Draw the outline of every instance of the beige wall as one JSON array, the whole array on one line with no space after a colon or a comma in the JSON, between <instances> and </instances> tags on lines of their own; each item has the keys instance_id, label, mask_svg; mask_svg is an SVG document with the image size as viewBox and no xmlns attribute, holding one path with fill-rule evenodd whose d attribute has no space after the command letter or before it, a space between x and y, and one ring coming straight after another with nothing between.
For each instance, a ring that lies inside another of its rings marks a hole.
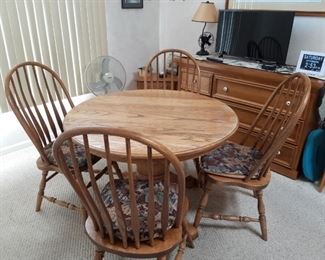
<instances>
[{"instance_id":1,"label":"beige wall","mask_svg":"<svg viewBox=\"0 0 325 260\"><path fill-rule=\"evenodd\" d=\"M144 9L121 9L121 0L107 0L106 4L107 14L108 40L108 54L118 59L124 66L127 72L127 88L134 88L134 82L132 81L134 77L134 72L148 61L148 57L159 50L159 1L155 0L150 1L144 0Z\"/></svg>"},{"instance_id":2,"label":"beige wall","mask_svg":"<svg viewBox=\"0 0 325 260\"><path fill-rule=\"evenodd\" d=\"M287 58L287 63L289 64L296 65L298 60L299 55L301 50L307 50L321 52L325 52L325 17L305 17L297 16L294 21L290 43Z\"/></svg>"},{"instance_id":3,"label":"beige wall","mask_svg":"<svg viewBox=\"0 0 325 260\"><path fill-rule=\"evenodd\" d=\"M161 0L160 9L160 49L174 47L184 49L188 51L193 54L199 50L198 38L202 31L204 24L197 22L192 22L192 18L200 3L204 1L200 0L196 0L182 1L178 0L172 1ZM217 30L217 24L208 24L205 30L215 34ZM224 9L224 1L222 0L214 1L214 2L219 9ZM214 51L214 46L210 46L210 51Z\"/></svg>"}]
</instances>

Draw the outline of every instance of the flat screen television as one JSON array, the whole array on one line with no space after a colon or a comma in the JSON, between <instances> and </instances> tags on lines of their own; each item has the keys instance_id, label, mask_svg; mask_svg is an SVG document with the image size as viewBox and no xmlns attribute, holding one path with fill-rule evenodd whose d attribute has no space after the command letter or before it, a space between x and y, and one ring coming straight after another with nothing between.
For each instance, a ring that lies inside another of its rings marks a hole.
<instances>
[{"instance_id":1,"label":"flat screen television","mask_svg":"<svg viewBox=\"0 0 325 260\"><path fill-rule=\"evenodd\" d=\"M293 23L295 13L288 11L273 11L251 10L220 10L219 20L216 41L216 52L227 54L227 55L256 60L263 60L275 62L280 65L285 64Z\"/></svg>"}]
</instances>

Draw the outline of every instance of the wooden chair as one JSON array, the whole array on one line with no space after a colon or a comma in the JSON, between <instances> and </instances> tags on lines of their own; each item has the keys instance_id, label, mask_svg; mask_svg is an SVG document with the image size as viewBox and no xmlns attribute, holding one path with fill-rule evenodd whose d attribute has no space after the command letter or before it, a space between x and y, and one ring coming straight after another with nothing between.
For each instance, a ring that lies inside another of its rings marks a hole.
<instances>
[{"instance_id":1,"label":"wooden chair","mask_svg":"<svg viewBox=\"0 0 325 260\"><path fill-rule=\"evenodd\" d=\"M125 257L144 258L155 257L162 259L178 245L179 249L175 259L181 259L186 244L186 226L185 214L189 203L185 199L185 179L183 170L179 161L171 151L161 144L134 132L113 128L80 128L67 131L58 137L54 145L54 155L61 169L81 200L89 216L85 224L85 231L97 248L94 259L102 259L105 251ZM102 189L96 181L91 160L90 142L91 138L95 138L97 144L101 142L104 151L96 151L100 156L106 159L108 174L103 177L104 181ZM112 161L116 159L112 152L115 148L110 145L119 138L119 142L125 141L125 154L121 157L127 162L127 172L122 179L115 179L112 173ZM73 139L84 145L88 166L89 179L93 185L88 190L86 182L80 172L75 154L74 143ZM134 157L144 162L148 170L148 180L138 179L133 169ZM164 159L165 169L161 178L154 178L154 158ZM69 145L69 156L73 163L73 170L69 166L64 157L65 143ZM146 152L147 156L132 154L133 150L140 145ZM169 173L169 164L174 167L176 174ZM172 183L173 175L177 181Z\"/></svg>"},{"instance_id":2,"label":"wooden chair","mask_svg":"<svg viewBox=\"0 0 325 260\"><path fill-rule=\"evenodd\" d=\"M48 67L38 62L24 62L16 66L8 72L5 81L5 89L7 100L18 120L34 145L39 152L40 156L37 162L37 166L42 172L42 176L37 197L36 207L36 211L40 210L43 198L61 206L77 210L82 210L82 209L70 203L48 196L44 195L45 188L48 181L49 181L60 172L52 153L53 142L63 130L63 119L69 109L75 107L63 82L59 77L58 74ZM79 157L79 163L82 170L86 169L87 163L84 157L84 151L83 147L76 145ZM94 162L100 159L97 157L92 157ZM105 172L102 172L97 176L99 177ZM47 175L51 172L54 172L49 176Z\"/></svg>"},{"instance_id":3,"label":"wooden chair","mask_svg":"<svg viewBox=\"0 0 325 260\"><path fill-rule=\"evenodd\" d=\"M177 49L166 49L159 52L152 57L149 61L145 68L144 73L144 89L163 89L182 90L200 93L201 78L200 69L198 64L192 56L192 55L185 51ZM182 56L182 62L179 60ZM186 65L185 67L184 62Z\"/></svg>"},{"instance_id":4,"label":"wooden chair","mask_svg":"<svg viewBox=\"0 0 325 260\"><path fill-rule=\"evenodd\" d=\"M264 60L277 62L281 61L283 62L286 60L283 60L282 52L280 43L274 38L269 36L265 36L267 37L262 38L258 45L259 57Z\"/></svg>"},{"instance_id":5,"label":"wooden chair","mask_svg":"<svg viewBox=\"0 0 325 260\"><path fill-rule=\"evenodd\" d=\"M319 188L319 192L322 192L325 186L325 170L323 173L323 176L321 180Z\"/></svg>"},{"instance_id":6,"label":"wooden chair","mask_svg":"<svg viewBox=\"0 0 325 260\"><path fill-rule=\"evenodd\" d=\"M144 70L144 89L158 89L181 90L197 93L200 93L201 85L201 76L200 67L191 54L183 50L175 49L164 49L153 56L147 64ZM190 176L187 179L187 187L191 187L196 185L196 180ZM197 172L199 169L199 158L193 159ZM187 64L183 68L183 64ZM179 59L182 58L182 61Z\"/></svg>"},{"instance_id":7,"label":"wooden chair","mask_svg":"<svg viewBox=\"0 0 325 260\"><path fill-rule=\"evenodd\" d=\"M311 84L309 78L299 72L292 75L277 87L261 110L242 140L239 144L228 142L216 150L201 158L201 165L199 174L204 192L195 216L194 226L198 227L202 217L218 220L222 220L246 222L259 222L261 229L263 239L267 241L267 230L265 212L265 207L263 201L263 189L270 183L271 172L269 168L272 161L292 131L301 116L308 101L310 94ZM223 185L236 186L253 191L258 203L259 218L255 218L243 216L222 215L218 213L204 211L207 205L212 184L219 184Z\"/></svg>"},{"instance_id":8,"label":"wooden chair","mask_svg":"<svg viewBox=\"0 0 325 260\"><path fill-rule=\"evenodd\" d=\"M259 50L258 45L255 41L249 41L247 44L247 52L246 56L249 58L256 60L260 58Z\"/></svg>"}]
</instances>

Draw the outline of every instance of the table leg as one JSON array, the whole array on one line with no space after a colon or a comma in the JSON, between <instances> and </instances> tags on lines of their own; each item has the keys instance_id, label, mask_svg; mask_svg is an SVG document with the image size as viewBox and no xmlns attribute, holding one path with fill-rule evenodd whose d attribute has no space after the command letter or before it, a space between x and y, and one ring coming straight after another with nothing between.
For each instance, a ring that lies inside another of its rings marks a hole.
<instances>
[{"instance_id":1,"label":"table leg","mask_svg":"<svg viewBox=\"0 0 325 260\"><path fill-rule=\"evenodd\" d=\"M156 179L161 179L163 176L165 169L165 161L163 160L155 160L153 161L154 177ZM148 175L148 165L146 160L142 160L144 161L137 161L136 163L137 167L138 177L141 180L146 180ZM186 188L192 188L199 187L199 183L197 179L197 178L194 177L190 175L186 177Z\"/></svg>"},{"instance_id":2,"label":"table leg","mask_svg":"<svg viewBox=\"0 0 325 260\"><path fill-rule=\"evenodd\" d=\"M192 225L194 224L188 224L187 228L188 234L192 241L194 241L197 237L198 239L198 230L197 228Z\"/></svg>"},{"instance_id":3,"label":"table leg","mask_svg":"<svg viewBox=\"0 0 325 260\"><path fill-rule=\"evenodd\" d=\"M154 160L153 163L153 171L154 179L160 179L163 177L165 169L165 160ZM138 177L140 180L144 180L148 178L148 164L146 160L140 160L136 162Z\"/></svg>"}]
</instances>

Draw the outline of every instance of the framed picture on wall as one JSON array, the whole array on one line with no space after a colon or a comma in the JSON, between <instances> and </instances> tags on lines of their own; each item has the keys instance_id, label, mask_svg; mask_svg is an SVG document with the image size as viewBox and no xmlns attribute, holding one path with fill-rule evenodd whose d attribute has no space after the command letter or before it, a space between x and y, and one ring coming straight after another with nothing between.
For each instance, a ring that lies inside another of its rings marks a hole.
<instances>
[{"instance_id":1,"label":"framed picture on wall","mask_svg":"<svg viewBox=\"0 0 325 260\"><path fill-rule=\"evenodd\" d=\"M143 8L143 0L121 0L122 8L125 9L139 8Z\"/></svg>"}]
</instances>

